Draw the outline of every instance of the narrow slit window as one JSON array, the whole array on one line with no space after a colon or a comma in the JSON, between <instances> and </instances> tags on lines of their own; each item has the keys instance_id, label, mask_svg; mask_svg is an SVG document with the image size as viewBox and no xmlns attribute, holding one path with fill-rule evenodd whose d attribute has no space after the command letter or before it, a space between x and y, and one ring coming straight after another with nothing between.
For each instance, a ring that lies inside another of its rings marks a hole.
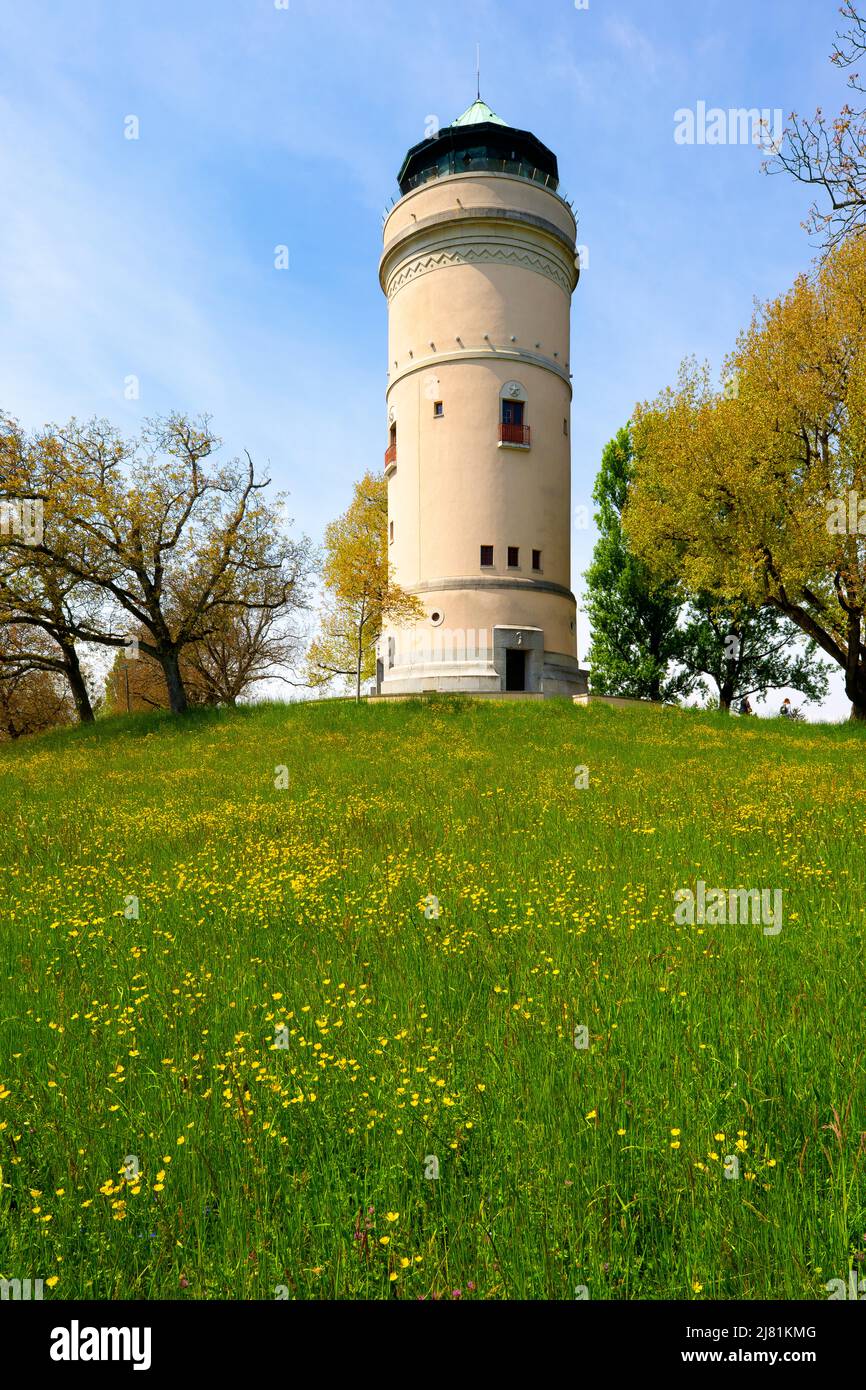
<instances>
[{"instance_id":1,"label":"narrow slit window","mask_svg":"<svg viewBox=\"0 0 866 1390\"><path fill-rule=\"evenodd\" d=\"M494 563L494 549L493 545L480 545L480 563L482 567L492 567Z\"/></svg>"},{"instance_id":2,"label":"narrow slit window","mask_svg":"<svg viewBox=\"0 0 866 1390\"><path fill-rule=\"evenodd\" d=\"M507 563L509 568L519 568L519 547L513 546L509 546L507 549Z\"/></svg>"}]
</instances>

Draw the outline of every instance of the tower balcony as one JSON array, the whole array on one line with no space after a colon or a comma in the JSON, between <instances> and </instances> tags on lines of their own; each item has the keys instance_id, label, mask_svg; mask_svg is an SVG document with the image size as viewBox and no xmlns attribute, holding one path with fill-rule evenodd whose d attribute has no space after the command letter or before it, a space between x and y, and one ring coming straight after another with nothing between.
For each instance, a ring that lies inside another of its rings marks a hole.
<instances>
[{"instance_id":1,"label":"tower balcony","mask_svg":"<svg viewBox=\"0 0 866 1390\"><path fill-rule=\"evenodd\" d=\"M503 446L529 449L530 445L530 429L528 425L509 423L499 423L499 446Z\"/></svg>"},{"instance_id":2,"label":"tower balcony","mask_svg":"<svg viewBox=\"0 0 866 1390\"><path fill-rule=\"evenodd\" d=\"M384 465L386 473L390 470L396 467L397 457L397 447L396 443L392 443L385 451L384 456Z\"/></svg>"}]
</instances>

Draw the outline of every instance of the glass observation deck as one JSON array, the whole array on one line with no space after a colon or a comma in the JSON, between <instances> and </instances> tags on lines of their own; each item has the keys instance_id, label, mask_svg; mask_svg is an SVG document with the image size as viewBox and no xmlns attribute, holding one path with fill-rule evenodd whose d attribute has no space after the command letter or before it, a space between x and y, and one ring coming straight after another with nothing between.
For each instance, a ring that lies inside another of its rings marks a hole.
<instances>
[{"instance_id":1,"label":"glass observation deck","mask_svg":"<svg viewBox=\"0 0 866 1390\"><path fill-rule=\"evenodd\" d=\"M556 192L559 182L556 156L531 133L507 126L483 101L478 100L453 123L410 149L398 174L398 182L402 196L434 179L471 172L494 172L527 179Z\"/></svg>"},{"instance_id":2,"label":"glass observation deck","mask_svg":"<svg viewBox=\"0 0 866 1390\"><path fill-rule=\"evenodd\" d=\"M559 188L556 175L544 170L527 160L509 159L481 148L460 153L449 151L400 183L401 193L405 194L433 179L468 172L494 172L529 179L555 191Z\"/></svg>"}]
</instances>

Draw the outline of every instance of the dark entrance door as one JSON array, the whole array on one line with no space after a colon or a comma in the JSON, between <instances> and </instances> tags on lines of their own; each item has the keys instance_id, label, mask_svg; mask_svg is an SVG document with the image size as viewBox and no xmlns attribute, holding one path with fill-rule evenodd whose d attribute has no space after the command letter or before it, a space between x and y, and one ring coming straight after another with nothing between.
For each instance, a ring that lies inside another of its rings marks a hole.
<instances>
[{"instance_id":1,"label":"dark entrance door","mask_svg":"<svg viewBox=\"0 0 866 1390\"><path fill-rule=\"evenodd\" d=\"M506 691L525 691L525 674L526 652L522 650L506 649Z\"/></svg>"}]
</instances>

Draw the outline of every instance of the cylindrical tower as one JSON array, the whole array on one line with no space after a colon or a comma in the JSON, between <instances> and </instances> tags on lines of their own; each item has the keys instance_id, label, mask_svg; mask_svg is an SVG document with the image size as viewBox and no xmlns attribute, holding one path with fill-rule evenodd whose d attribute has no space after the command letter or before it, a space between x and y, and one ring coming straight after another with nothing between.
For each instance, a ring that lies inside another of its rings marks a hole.
<instances>
[{"instance_id":1,"label":"cylindrical tower","mask_svg":"<svg viewBox=\"0 0 866 1390\"><path fill-rule=\"evenodd\" d=\"M507 126L479 99L454 123L409 151L399 175L401 197L386 219L379 279L389 303L388 421L390 438L384 461L388 480L389 556L397 583L418 596L428 616L410 628L385 625L380 649L382 693L527 691L545 695L573 695L587 688L576 658L576 603L570 588L570 298L577 282L574 216L558 193L557 158L531 134Z\"/></svg>"}]
</instances>

